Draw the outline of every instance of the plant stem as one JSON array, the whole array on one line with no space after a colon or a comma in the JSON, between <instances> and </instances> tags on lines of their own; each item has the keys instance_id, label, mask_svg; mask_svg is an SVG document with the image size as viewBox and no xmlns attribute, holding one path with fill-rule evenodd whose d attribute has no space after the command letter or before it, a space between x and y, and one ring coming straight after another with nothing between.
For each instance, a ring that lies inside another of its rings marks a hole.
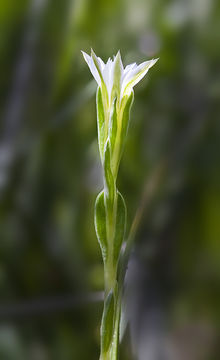
<instances>
[{"instance_id":1,"label":"plant stem","mask_svg":"<svg viewBox=\"0 0 220 360\"><path fill-rule=\"evenodd\" d=\"M100 359L101 360L116 360L118 359L118 355L119 335L119 330L121 311L121 298L118 293L117 291L116 294L117 298L116 303L115 310L111 319L114 324L111 342L109 348L107 352L101 352Z\"/></svg>"}]
</instances>

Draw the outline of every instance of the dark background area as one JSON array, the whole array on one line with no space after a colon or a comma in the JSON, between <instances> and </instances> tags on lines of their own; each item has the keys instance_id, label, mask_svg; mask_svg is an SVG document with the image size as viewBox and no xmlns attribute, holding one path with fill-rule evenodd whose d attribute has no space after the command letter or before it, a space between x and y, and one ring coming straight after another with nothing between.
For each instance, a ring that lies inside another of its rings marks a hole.
<instances>
[{"instance_id":1,"label":"dark background area","mask_svg":"<svg viewBox=\"0 0 220 360\"><path fill-rule=\"evenodd\" d=\"M93 223L94 200L102 185L96 131L95 84L79 50L89 52L91 46L105 61L120 49L124 65L156 57L161 58L135 90L135 100L131 115L131 123L119 173L118 186L125 198L128 210L127 234L137 211L141 215L135 238L135 246L129 266L126 289L127 299L126 304L130 327L126 332L121 348L121 359L158 360L218 360L220 356L219 336L220 330L220 82L220 3L216 0L135 0L74 0L9 0L0 2L0 198L0 360L46 360L99 359L99 329L102 310L103 265Z\"/></svg>"}]
</instances>

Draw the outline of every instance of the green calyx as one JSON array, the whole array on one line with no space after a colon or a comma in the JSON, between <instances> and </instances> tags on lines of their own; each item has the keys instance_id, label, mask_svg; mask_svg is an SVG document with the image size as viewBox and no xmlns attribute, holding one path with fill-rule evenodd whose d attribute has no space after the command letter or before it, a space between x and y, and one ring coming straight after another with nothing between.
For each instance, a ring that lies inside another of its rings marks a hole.
<instances>
[{"instance_id":1,"label":"green calyx","mask_svg":"<svg viewBox=\"0 0 220 360\"><path fill-rule=\"evenodd\" d=\"M98 138L99 148L101 160L103 165L106 144L108 140L111 154L111 168L113 173L116 178L117 176L117 172L125 141L128 127L129 124L130 112L134 96L133 91L131 91L130 96L126 95L119 102L117 97L114 98L109 106L106 106L104 101L105 95L104 97L100 87L98 87L97 92L96 100L97 110L97 116Z\"/></svg>"}]
</instances>

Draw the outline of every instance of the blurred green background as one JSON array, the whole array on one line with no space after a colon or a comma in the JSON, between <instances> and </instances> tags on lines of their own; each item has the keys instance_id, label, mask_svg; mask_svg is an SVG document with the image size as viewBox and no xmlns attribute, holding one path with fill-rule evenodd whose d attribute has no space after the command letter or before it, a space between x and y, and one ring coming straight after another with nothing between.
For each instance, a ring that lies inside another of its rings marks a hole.
<instances>
[{"instance_id":1,"label":"blurred green background","mask_svg":"<svg viewBox=\"0 0 220 360\"><path fill-rule=\"evenodd\" d=\"M158 360L218 360L220 356L220 104L220 3L216 0L32 0L0 1L0 117L0 352L0 360L75 360L99 359L99 328L102 309L103 269L100 251L94 232L93 215L95 197L102 187L96 132L95 92L96 86L79 50L89 52L91 46L105 61L120 49L124 63L141 62L154 57L161 57L146 77L135 89L135 101L132 109L130 129L119 173L118 187L125 197L128 210L128 232L138 207L141 215L127 281L127 312L130 323L121 347L121 359Z\"/></svg>"}]
</instances>

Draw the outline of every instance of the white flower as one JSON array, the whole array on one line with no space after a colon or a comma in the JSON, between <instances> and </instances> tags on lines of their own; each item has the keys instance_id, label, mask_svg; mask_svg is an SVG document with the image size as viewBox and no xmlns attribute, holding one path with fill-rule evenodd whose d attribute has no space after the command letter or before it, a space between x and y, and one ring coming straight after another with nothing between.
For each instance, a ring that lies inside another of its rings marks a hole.
<instances>
[{"instance_id":1,"label":"white flower","mask_svg":"<svg viewBox=\"0 0 220 360\"><path fill-rule=\"evenodd\" d=\"M117 95L120 102L125 95L129 96L132 91L133 87L143 78L151 67L156 63L158 59L153 59L142 63L138 65L135 63L128 65L124 68L119 50L117 54L113 59L109 58L106 65L101 58L96 56L93 50L91 48L91 56L82 51L83 56L89 67L91 72L97 83L100 88L105 92L110 103L113 98Z\"/></svg>"}]
</instances>

